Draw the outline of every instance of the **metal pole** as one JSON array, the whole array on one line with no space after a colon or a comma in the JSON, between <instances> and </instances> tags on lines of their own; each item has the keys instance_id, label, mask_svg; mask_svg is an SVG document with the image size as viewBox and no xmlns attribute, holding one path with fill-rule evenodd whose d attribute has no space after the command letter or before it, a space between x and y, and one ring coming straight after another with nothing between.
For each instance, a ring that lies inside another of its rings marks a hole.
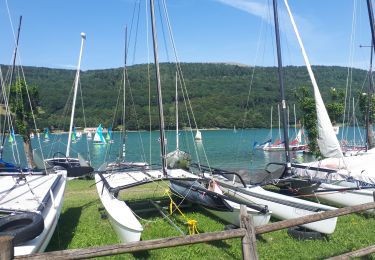
<instances>
[{"instance_id":1,"label":"metal pole","mask_svg":"<svg viewBox=\"0 0 375 260\"><path fill-rule=\"evenodd\" d=\"M79 81L80 73L80 68L82 55L84 43L86 39L86 34L82 32L81 35L81 44L79 57L76 74L75 78L75 82L73 99L71 116L69 130L68 140L66 153L66 157L69 157L70 151L71 136L72 134L73 128L74 126L73 125L75 110L76 99Z\"/></svg>"},{"instance_id":2,"label":"metal pole","mask_svg":"<svg viewBox=\"0 0 375 260\"><path fill-rule=\"evenodd\" d=\"M20 16L19 20L19 24L17 33L16 44L13 57L13 61L11 71L10 78L9 89L11 88L13 80L13 76L15 68L16 59L18 50L19 40L21 27L22 21L22 16ZM4 131L6 126L8 120L8 118L10 122L10 114L8 117L9 102L9 98L4 97L6 98L4 99L8 99L6 107L6 110L4 122ZM5 139L5 130L2 137L2 141L0 151L0 156L2 159L3 155L3 150ZM6 95L10 94L5 92L4 90L4 94Z\"/></svg>"},{"instance_id":3,"label":"metal pole","mask_svg":"<svg viewBox=\"0 0 375 260\"><path fill-rule=\"evenodd\" d=\"M284 138L285 152L287 168L287 174L291 174L291 166L289 150L289 139L287 121L286 109L287 109L285 97L284 82L283 82L282 59L281 54L280 39L279 30L278 19L277 0L273 0L274 19L275 27L276 42L277 48L278 67L279 85L280 89L281 107L282 111L283 127Z\"/></svg>"},{"instance_id":4,"label":"metal pole","mask_svg":"<svg viewBox=\"0 0 375 260\"><path fill-rule=\"evenodd\" d=\"M164 121L163 108L162 97L161 86L158 56L157 36L154 10L154 0L150 0L150 8L152 23L152 30L153 42L154 56L155 68L157 83L158 104L159 110L160 137L161 155L162 167L164 176L166 176L167 175L166 170L166 149L165 144Z\"/></svg>"}]
</instances>

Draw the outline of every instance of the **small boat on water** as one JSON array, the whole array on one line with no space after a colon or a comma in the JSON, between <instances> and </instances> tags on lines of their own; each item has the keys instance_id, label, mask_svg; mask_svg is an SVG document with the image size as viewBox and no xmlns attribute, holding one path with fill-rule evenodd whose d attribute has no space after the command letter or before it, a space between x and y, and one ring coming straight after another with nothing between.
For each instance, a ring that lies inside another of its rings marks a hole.
<instances>
[{"instance_id":1,"label":"small boat on water","mask_svg":"<svg viewBox=\"0 0 375 260\"><path fill-rule=\"evenodd\" d=\"M197 129L196 131L195 140L195 141L199 141L197 142L202 141L202 136L201 131Z\"/></svg>"}]
</instances>

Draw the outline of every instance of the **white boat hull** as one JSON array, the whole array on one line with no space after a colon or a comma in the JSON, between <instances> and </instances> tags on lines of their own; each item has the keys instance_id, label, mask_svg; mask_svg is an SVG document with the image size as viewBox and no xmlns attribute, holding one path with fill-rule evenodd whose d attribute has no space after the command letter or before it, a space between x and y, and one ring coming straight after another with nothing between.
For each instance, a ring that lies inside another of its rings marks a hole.
<instances>
[{"instance_id":1,"label":"white boat hull","mask_svg":"<svg viewBox=\"0 0 375 260\"><path fill-rule=\"evenodd\" d=\"M97 190L101 201L104 207L108 214L111 224L115 231L118 236L123 243L135 242L140 240L141 235L143 228L141 224L135 216L132 211L125 202L117 199L104 187L100 177L98 174L95 174L95 178Z\"/></svg>"},{"instance_id":2,"label":"white boat hull","mask_svg":"<svg viewBox=\"0 0 375 260\"><path fill-rule=\"evenodd\" d=\"M40 176L26 176L26 178L28 185L22 182L18 185L15 185L13 189L6 186L9 184L13 186L15 182L13 177L4 176L0 177L0 182L3 184L0 189L0 194L6 193L6 195L0 202L0 208L10 210L18 211L35 212L42 215L44 222L44 229L37 237L22 244L14 247L14 255L25 255L34 253L43 252L48 245L56 227L61 211L63 202L66 183L66 171L57 171L60 173ZM40 200L47 196L50 196L48 200L41 202ZM40 208L42 202L45 206ZM32 190L34 194L31 193L30 189Z\"/></svg>"},{"instance_id":3,"label":"white boat hull","mask_svg":"<svg viewBox=\"0 0 375 260\"><path fill-rule=\"evenodd\" d=\"M242 188L236 188L232 189L224 187L222 188L226 193L226 195L234 197L245 202L267 205L269 209L274 217L283 220L296 218L317 213L322 211L333 210L336 208L320 204L299 199L276 193L264 190L264 189L258 186ZM330 218L332 219L323 220L303 225L302 226L321 233L330 234L334 232L336 226L337 218ZM311 209L315 208L315 210Z\"/></svg>"},{"instance_id":4,"label":"white boat hull","mask_svg":"<svg viewBox=\"0 0 375 260\"><path fill-rule=\"evenodd\" d=\"M207 210L219 218L229 223L238 227L240 227L240 205L236 203L226 200L227 203L233 208L233 212L227 211L219 211L208 209ZM248 208L247 209L247 214L252 217L254 225L255 226L259 226L267 224L269 221L271 216L271 212L266 213L262 213L258 211Z\"/></svg>"},{"instance_id":5,"label":"white boat hull","mask_svg":"<svg viewBox=\"0 0 375 260\"><path fill-rule=\"evenodd\" d=\"M318 192L321 191L335 189L343 189L348 188L347 186L337 185L325 183L322 183L319 187L315 194L319 199L323 200L336 205L344 207L353 206L362 204L367 203L374 202L374 198L373 194L374 190L365 189L361 190L353 190L343 191L337 192L339 191L325 192ZM374 209L369 211L370 212L375 213Z\"/></svg>"}]
</instances>

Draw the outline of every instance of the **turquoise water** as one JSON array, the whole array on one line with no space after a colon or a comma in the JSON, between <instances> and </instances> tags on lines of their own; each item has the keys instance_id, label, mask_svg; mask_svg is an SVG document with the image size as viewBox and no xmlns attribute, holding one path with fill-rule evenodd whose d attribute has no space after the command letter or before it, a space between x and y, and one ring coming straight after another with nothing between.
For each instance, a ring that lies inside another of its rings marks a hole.
<instances>
[{"instance_id":1,"label":"turquoise water","mask_svg":"<svg viewBox=\"0 0 375 260\"><path fill-rule=\"evenodd\" d=\"M260 143L267 139L270 129L246 129L235 132L232 130L201 130L203 142L194 142L194 134L189 131L181 131L179 136L180 144L180 149L189 152L192 156L194 161L199 160L202 164L220 168L233 169L244 169L261 168L269 162L285 162L285 157L283 152L272 152L254 151L253 146L254 142ZM145 161L158 164L160 163L160 154L159 131L145 132L129 132L126 141L126 161ZM122 147L119 132L113 132L114 144L98 145L93 144L92 141L87 141L85 135L76 143L71 144L71 156L76 156L78 152L86 159L91 161L94 168L98 168L103 162L116 160L121 152ZM68 134L50 134L50 142L44 142L44 138L41 134L40 143L42 147L44 158L50 158L57 152L62 152L65 154ZM16 136L18 146L5 142L3 159L10 162L16 162L20 161L21 165L25 166L25 158L21 138ZM167 145L167 153L175 150L176 142L175 131L166 131ZM312 158L298 153L291 153L292 160L300 162L313 160ZM38 139L34 138L32 141L32 145L36 153L41 157ZM354 136L354 128L348 128L348 133L344 135L347 140L352 140ZM357 141L360 133L356 130ZM273 133L277 134L278 130L274 128ZM337 137L341 138L341 131ZM17 157L17 147L19 151Z\"/></svg>"}]
</instances>

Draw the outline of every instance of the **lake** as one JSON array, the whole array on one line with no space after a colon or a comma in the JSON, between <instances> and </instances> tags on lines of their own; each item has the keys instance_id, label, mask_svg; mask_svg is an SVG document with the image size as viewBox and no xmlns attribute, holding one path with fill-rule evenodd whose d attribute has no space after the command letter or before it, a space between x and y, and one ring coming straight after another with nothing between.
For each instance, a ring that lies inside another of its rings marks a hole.
<instances>
[{"instance_id":1,"label":"lake","mask_svg":"<svg viewBox=\"0 0 375 260\"><path fill-rule=\"evenodd\" d=\"M235 131L231 130L201 130L202 134L202 142L194 142L194 136L195 132L185 131L181 131L179 137L179 149L190 153L194 161L199 160L201 164L219 168L232 169L246 169L263 168L268 162L285 162L285 157L283 152L266 152L253 150L254 141L260 143L266 140L270 133L270 129L248 129ZM128 132L126 142L126 161L145 161L158 164L160 163L160 154L159 131L144 132ZM81 139L75 143L71 143L71 156L76 156L78 152L86 159L91 161L92 165L96 169L106 161L112 161L119 157L122 152L121 138L119 132L114 132L113 135L114 144L101 145L93 144L91 140L86 140L86 135L83 135ZM54 156L61 156L58 152L65 154L68 135L66 134L50 134L50 141L46 143L42 134L39 140L36 138L32 139L32 144L35 152L41 157L40 148L41 145L45 159ZM13 145L8 142L5 143L3 157L5 161L12 162L19 162L23 167L25 164L25 158L21 138L16 135L17 145ZM349 127L343 134L341 130L338 135L339 139L344 138L347 140L359 139L360 135L364 135L363 129L354 131L354 128ZM167 152L175 151L176 143L176 131L166 131L167 145ZM297 153L291 153L291 161L306 162L314 159L310 156ZM273 136L278 135L278 129L273 129ZM293 136L294 130L290 130L290 135Z\"/></svg>"}]
</instances>

